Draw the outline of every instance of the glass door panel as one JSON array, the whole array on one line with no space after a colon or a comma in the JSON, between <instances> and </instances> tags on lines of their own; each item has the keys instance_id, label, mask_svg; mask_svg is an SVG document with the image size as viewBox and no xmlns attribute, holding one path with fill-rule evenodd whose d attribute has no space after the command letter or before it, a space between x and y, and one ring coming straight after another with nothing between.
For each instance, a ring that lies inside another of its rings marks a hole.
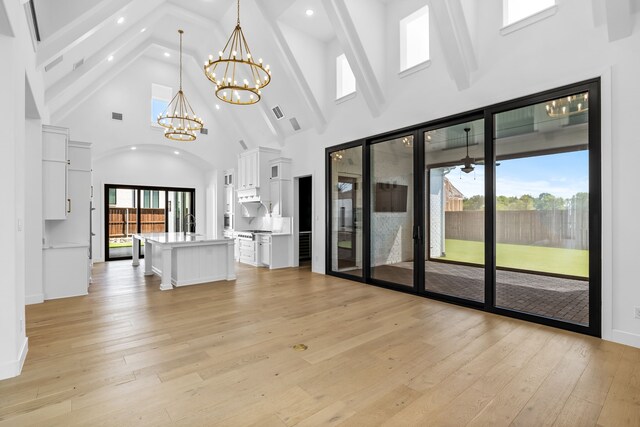
<instances>
[{"instance_id":1,"label":"glass door panel","mask_svg":"<svg viewBox=\"0 0 640 427\"><path fill-rule=\"evenodd\" d=\"M589 321L589 146L588 92L569 96L500 113L495 115L496 187L496 307L587 326Z\"/></svg>"},{"instance_id":2,"label":"glass door panel","mask_svg":"<svg viewBox=\"0 0 640 427\"><path fill-rule=\"evenodd\" d=\"M158 190L141 190L141 198L142 206L140 209L140 231L143 233L161 233L165 232L166 226L166 191Z\"/></svg>"},{"instance_id":3,"label":"glass door panel","mask_svg":"<svg viewBox=\"0 0 640 427\"><path fill-rule=\"evenodd\" d=\"M484 184L484 119L428 131L424 135L425 159L425 228L427 235L425 242L425 291L480 302L484 302L485 284L484 255L485 257L484 214L485 189Z\"/></svg>"},{"instance_id":4,"label":"glass door panel","mask_svg":"<svg viewBox=\"0 0 640 427\"><path fill-rule=\"evenodd\" d=\"M132 255L132 240L131 236L138 231L138 209L137 190L133 189L112 187L107 187L108 195L108 259L113 259L130 258Z\"/></svg>"},{"instance_id":5,"label":"glass door panel","mask_svg":"<svg viewBox=\"0 0 640 427\"><path fill-rule=\"evenodd\" d=\"M406 136L370 145L371 202L370 211L370 248L371 278L409 287L414 287L414 205L413 201L414 187L414 136Z\"/></svg>"},{"instance_id":6,"label":"glass door panel","mask_svg":"<svg viewBox=\"0 0 640 427\"><path fill-rule=\"evenodd\" d=\"M362 163L362 147L358 146L334 152L330 154L331 182L331 270L337 272L356 277L363 277L362 254L362 208L363 204L362 191L363 186Z\"/></svg>"},{"instance_id":7,"label":"glass door panel","mask_svg":"<svg viewBox=\"0 0 640 427\"><path fill-rule=\"evenodd\" d=\"M168 191L168 198L167 208L168 212L168 232L196 232L196 227L194 214L192 204L192 193L188 191L187 192L179 191Z\"/></svg>"}]
</instances>

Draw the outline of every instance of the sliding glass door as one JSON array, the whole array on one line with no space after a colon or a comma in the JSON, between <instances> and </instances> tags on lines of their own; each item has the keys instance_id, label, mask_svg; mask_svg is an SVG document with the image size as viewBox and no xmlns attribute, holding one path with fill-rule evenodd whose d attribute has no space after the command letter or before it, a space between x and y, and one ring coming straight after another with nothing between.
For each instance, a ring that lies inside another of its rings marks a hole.
<instances>
[{"instance_id":1,"label":"sliding glass door","mask_svg":"<svg viewBox=\"0 0 640 427\"><path fill-rule=\"evenodd\" d=\"M414 202L414 136L410 134L370 144L370 207L370 240L371 278L385 283L414 288Z\"/></svg>"},{"instance_id":2,"label":"sliding glass door","mask_svg":"<svg viewBox=\"0 0 640 427\"><path fill-rule=\"evenodd\" d=\"M599 80L593 80L488 107L468 113L365 139L327 150L330 191L327 195L330 236L328 241L327 272L374 284L482 309L491 312L594 335L600 335L601 313L601 250L600 125ZM355 214L364 206L364 216Z\"/></svg>"},{"instance_id":3,"label":"sliding glass door","mask_svg":"<svg viewBox=\"0 0 640 427\"><path fill-rule=\"evenodd\" d=\"M328 215L330 219L330 237L328 244L330 255L331 270L349 277L363 277L363 250L362 219L363 196L362 146L336 150L330 154L328 187L330 188L328 206L330 207Z\"/></svg>"},{"instance_id":4,"label":"sliding glass door","mask_svg":"<svg viewBox=\"0 0 640 427\"><path fill-rule=\"evenodd\" d=\"M109 187L105 189L107 194L107 222L106 251L107 259L124 259L132 257L132 234L138 233L138 212L139 202L138 191L130 188Z\"/></svg>"},{"instance_id":5,"label":"sliding glass door","mask_svg":"<svg viewBox=\"0 0 640 427\"><path fill-rule=\"evenodd\" d=\"M485 287L484 258L485 254L484 221L485 180L484 159L484 119L477 119L424 131L424 166L425 228L427 235L425 241L424 288L425 292L480 302L484 301Z\"/></svg>"},{"instance_id":6,"label":"sliding glass door","mask_svg":"<svg viewBox=\"0 0 640 427\"><path fill-rule=\"evenodd\" d=\"M590 169L589 162L589 92L579 92L495 114L494 119L495 154L497 159L495 196L496 222L496 269L495 304L501 308L585 326L589 326L589 228Z\"/></svg>"},{"instance_id":7,"label":"sliding glass door","mask_svg":"<svg viewBox=\"0 0 640 427\"><path fill-rule=\"evenodd\" d=\"M195 209L195 189L174 189L170 188L115 185L107 184L105 188L105 260L131 259L133 250L132 245L132 235L136 233L181 232L186 230L195 231L195 218L189 216ZM142 249L139 256L143 257Z\"/></svg>"}]
</instances>

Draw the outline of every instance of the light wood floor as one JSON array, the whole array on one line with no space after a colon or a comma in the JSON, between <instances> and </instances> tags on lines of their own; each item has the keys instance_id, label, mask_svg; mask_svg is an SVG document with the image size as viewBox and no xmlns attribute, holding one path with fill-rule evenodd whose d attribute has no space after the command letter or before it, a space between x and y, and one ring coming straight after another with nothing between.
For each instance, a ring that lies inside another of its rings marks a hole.
<instances>
[{"instance_id":1,"label":"light wood floor","mask_svg":"<svg viewBox=\"0 0 640 427\"><path fill-rule=\"evenodd\" d=\"M27 310L30 351L21 377L0 382L0 425L18 426L112 425L301 426L345 425L352 426L470 425L477 426L523 425L536 426L640 425L640 350L587 337L326 276L311 274L307 268L273 272L239 266L238 280L160 292L158 278L143 278L143 266L134 269L128 261L97 265L89 296L30 305ZM306 343L307 351L294 351L292 345Z\"/></svg>"}]
</instances>

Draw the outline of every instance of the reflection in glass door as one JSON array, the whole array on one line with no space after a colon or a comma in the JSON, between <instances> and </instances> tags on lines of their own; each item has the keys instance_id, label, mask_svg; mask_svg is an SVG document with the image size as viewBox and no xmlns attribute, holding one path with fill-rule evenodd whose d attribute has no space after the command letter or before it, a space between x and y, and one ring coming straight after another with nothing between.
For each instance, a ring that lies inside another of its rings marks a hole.
<instances>
[{"instance_id":1,"label":"reflection in glass door","mask_svg":"<svg viewBox=\"0 0 640 427\"><path fill-rule=\"evenodd\" d=\"M495 114L495 152L499 165L496 169L496 306L502 308L589 327L589 175L589 124L588 117L589 95L583 92Z\"/></svg>"},{"instance_id":2,"label":"reflection in glass door","mask_svg":"<svg viewBox=\"0 0 640 427\"><path fill-rule=\"evenodd\" d=\"M484 219L485 190L484 181L484 120L480 119L424 132L425 169L425 203L427 239L425 241L425 291L480 302L484 301L485 281L484 258L485 254Z\"/></svg>"},{"instance_id":3,"label":"reflection in glass door","mask_svg":"<svg viewBox=\"0 0 640 427\"><path fill-rule=\"evenodd\" d=\"M409 287L414 287L414 205L413 201L414 187L414 136L408 135L385 141L372 144L370 148L370 173L371 177L370 196L370 244L371 278L384 282Z\"/></svg>"},{"instance_id":4,"label":"reflection in glass door","mask_svg":"<svg viewBox=\"0 0 640 427\"><path fill-rule=\"evenodd\" d=\"M331 207L330 221L331 229L330 256L331 270L348 276L357 277L363 277L362 253L362 147L358 146L335 151L329 155L331 199L329 203Z\"/></svg>"},{"instance_id":5,"label":"reflection in glass door","mask_svg":"<svg viewBox=\"0 0 640 427\"><path fill-rule=\"evenodd\" d=\"M188 191L168 191L168 198L167 210L168 214L168 232L195 232L195 223L194 212L192 208L192 193Z\"/></svg>"}]
</instances>

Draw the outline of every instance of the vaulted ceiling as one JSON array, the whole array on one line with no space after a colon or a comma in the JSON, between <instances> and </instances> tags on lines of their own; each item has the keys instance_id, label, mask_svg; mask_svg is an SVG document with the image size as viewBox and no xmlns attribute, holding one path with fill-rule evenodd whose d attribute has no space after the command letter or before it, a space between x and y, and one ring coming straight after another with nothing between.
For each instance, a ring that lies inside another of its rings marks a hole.
<instances>
[{"instance_id":1,"label":"vaulted ceiling","mask_svg":"<svg viewBox=\"0 0 640 427\"><path fill-rule=\"evenodd\" d=\"M390 8L405 10L410 13L422 4L430 5L432 31L436 31L451 80L460 91L472 85L472 75L478 68L473 32L481 14L472 0L241 0L241 19L251 50L270 64L275 78L264 92L264 101L250 107L223 106L214 116L219 123L229 124L238 138L263 136L273 143L283 145L285 140L295 132L289 119L295 117L304 131L311 129L323 132L335 109L334 66L336 53L346 55L357 81L358 89L372 118L382 114L392 93L385 91L390 61L397 62L397 51L388 49L389 32L397 30L387 26L387 14ZM43 70L46 89L45 100L54 123L65 118L102 87L123 73L141 57L149 57L177 66L178 28L184 29L185 76L204 97L211 100L209 107L212 112L217 101L201 67L206 57L222 48L236 21L236 0L33 0L42 40L37 49L37 63ZM638 8L639 0L623 0L615 1L594 0L588 5L594 9L594 25L607 24L610 41L630 34L633 21L630 17ZM285 120L276 120L271 110L277 104L285 114ZM246 136L246 123L259 124L252 127L253 136ZM315 11L311 17L304 13L309 9Z\"/></svg>"}]
</instances>

